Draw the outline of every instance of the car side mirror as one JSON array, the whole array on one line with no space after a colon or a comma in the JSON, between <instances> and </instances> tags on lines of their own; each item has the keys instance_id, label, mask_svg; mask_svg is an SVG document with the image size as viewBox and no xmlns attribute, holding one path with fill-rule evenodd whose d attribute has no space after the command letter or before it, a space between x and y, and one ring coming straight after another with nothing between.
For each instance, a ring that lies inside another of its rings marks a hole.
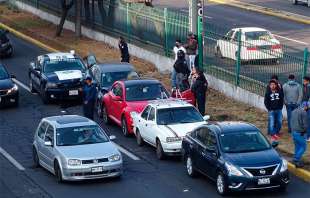
<instances>
[{"instance_id":1,"label":"car side mirror","mask_svg":"<svg viewBox=\"0 0 310 198\"><path fill-rule=\"evenodd\" d=\"M122 100L121 96L114 96L111 98L115 101L121 101Z\"/></svg>"},{"instance_id":2,"label":"car side mirror","mask_svg":"<svg viewBox=\"0 0 310 198\"><path fill-rule=\"evenodd\" d=\"M204 117L203 115L203 120L206 121L208 121L210 119L210 115L205 115Z\"/></svg>"},{"instance_id":3,"label":"car side mirror","mask_svg":"<svg viewBox=\"0 0 310 198\"><path fill-rule=\"evenodd\" d=\"M52 141L45 141L44 144L46 146L52 146Z\"/></svg>"},{"instance_id":4,"label":"car side mirror","mask_svg":"<svg viewBox=\"0 0 310 198\"><path fill-rule=\"evenodd\" d=\"M10 77L16 79L16 76L12 74L11 73Z\"/></svg>"},{"instance_id":5,"label":"car side mirror","mask_svg":"<svg viewBox=\"0 0 310 198\"><path fill-rule=\"evenodd\" d=\"M271 145L272 145L273 148L276 148L279 144L279 142L273 141Z\"/></svg>"},{"instance_id":6,"label":"car side mirror","mask_svg":"<svg viewBox=\"0 0 310 198\"><path fill-rule=\"evenodd\" d=\"M112 135L110 136L109 137L110 140L115 140L116 138L116 136Z\"/></svg>"}]
</instances>

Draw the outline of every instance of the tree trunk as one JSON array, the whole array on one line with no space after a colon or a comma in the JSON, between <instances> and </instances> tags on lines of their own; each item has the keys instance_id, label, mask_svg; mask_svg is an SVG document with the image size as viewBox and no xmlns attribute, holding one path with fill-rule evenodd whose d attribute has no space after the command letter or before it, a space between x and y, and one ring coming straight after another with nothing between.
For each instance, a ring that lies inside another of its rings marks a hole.
<instances>
[{"instance_id":1,"label":"tree trunk","mask_svg":"<svg viewBox=\"0 0 310 198\"><path fill-rule=\"evenodd\" d=\"M75 15L76 19L75 24L75 34L77 38L80 38L81 36L81 8L82 0L76 0L75 9Z\"/></svg>"},{"instance_id":2,"label":"tree trunk","mask_svg":"<svg viewBox=\"0 0 310 198\"><path fill-rule=\"evenodd\" d=\"M62 9L62 13L60 22L58 26L57 27L56 32L56 36L58 37L60 36L63 29L63 26L65 22L69 9L70 10L74 3L74 1L72 0L70 2L67 6L67 4L66 0L59 0L61 4Z\"/></svg>"}]
</instances>

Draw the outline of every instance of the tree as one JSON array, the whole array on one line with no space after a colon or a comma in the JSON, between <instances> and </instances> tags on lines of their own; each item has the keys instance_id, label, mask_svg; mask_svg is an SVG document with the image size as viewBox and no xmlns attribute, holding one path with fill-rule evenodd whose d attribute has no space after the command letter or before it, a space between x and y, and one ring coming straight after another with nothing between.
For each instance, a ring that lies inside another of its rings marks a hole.
<instances>
[{"instance_id":1,"label":"tree","mask_svg":"<svg viewBox=\"0 0 310 198\"><path fill-rule=\"evenodd\" d=\"M72 7L74 3L74 0L59 0L61 5L62 10L61 19L59 25L57 27L56 32L56 36L58 37L60 36L63 29L63 26L67 17L68 13L68 12Z\"/></svg>"}]
</instances>

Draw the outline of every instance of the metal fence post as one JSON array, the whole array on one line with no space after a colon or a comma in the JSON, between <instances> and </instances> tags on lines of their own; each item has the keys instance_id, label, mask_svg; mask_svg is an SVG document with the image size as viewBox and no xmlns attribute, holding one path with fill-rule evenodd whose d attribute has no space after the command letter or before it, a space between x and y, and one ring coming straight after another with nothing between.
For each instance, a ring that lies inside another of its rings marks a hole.
<instances>
[{"instance_id":1,"label":"metal fence post","mask_svg":"<svg viewBox=\"0 0 310 198\"><path fill-rule=\"evenodd\" d=\"M302 78L308 74L306 74L307 72L309 58L309 53L308 48L305 48L304 51L304 64L303 69Z\"/></svg>"},{"instance_id":2,"label":"metal fence post","mask_svg":"<svg viewBox=\"0 0 310 198\"><path fill-rule=\"evenodd\" d=\"M129 43L130 41L130 18L129 7L129 3L126 3L126 23L127 37Z\"/></svg>"},{"instance_id":3,"label":"metal fence post","mask_svg":"<svg viewBox=\"0 0 310 198\"><path fill-rule=\"evenodd\" d=\"M165 35L164 33L165 39L165 44L164 48L165 52L165 55L168 56L169 49L168 48L168 23L167 19L168 21L168 17L167 14L168 16L167 9L168 8L164 8L164 27Z\"/></svg>"},{"instance_id":4,"label":"metal fence post","mask_svg":"<svg viewBox=\"0 0 310 198\"><path fill-rule=\"evenodd\" d=\"M39 8L39 0L36 0L36 8Z\"/></svg>"},{"instance_id":5,"label":"metal fence post","mask_svg":"<svg viewBox=\"0 0 310 198\"><path fill-rule=\"evenodd\" d=\"M238 32L238 48L236 56L237 56L236 59L237 57L236 64L236 71L235 73L236 75L235 83L238 87L240 83L240 74L241 58L241 28Z\"/></svg>"}]
</instances>

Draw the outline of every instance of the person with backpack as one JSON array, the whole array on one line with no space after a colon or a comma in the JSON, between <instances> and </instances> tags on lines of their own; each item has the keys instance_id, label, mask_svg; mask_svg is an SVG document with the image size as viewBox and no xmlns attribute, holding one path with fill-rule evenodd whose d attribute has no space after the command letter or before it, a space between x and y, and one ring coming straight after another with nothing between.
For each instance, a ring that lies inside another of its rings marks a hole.
<instances>
[{"instance_id":1,"label":"person with backpack","mask_svg":"<svg viewBox=\"0 0 310 198\"><path fill-rule=\"evenodd\" d=\"M185 90L189 89L189 84L188 79L190 72L190 71L188 67L187 62L185 58L185 54L184 51L180 50L177 53L177 59L174 65L174 69L176 73L176 87L174 88L179 89L180 93L181 92Z\"/></svg>"},{"instance_id":2,"label":"person with backpack","mask_svg":"<svg viewBox=\"0 0 310 198\"><path fill-rule=\"evenodd\" d=\"M208 83L202 71L201 71L196 67L194 67L192 71L192 79L191 90L194 94L199 112L204 116L205 114L205 110L206 94L208 86Z\"/></svg>"}]
</instances>

